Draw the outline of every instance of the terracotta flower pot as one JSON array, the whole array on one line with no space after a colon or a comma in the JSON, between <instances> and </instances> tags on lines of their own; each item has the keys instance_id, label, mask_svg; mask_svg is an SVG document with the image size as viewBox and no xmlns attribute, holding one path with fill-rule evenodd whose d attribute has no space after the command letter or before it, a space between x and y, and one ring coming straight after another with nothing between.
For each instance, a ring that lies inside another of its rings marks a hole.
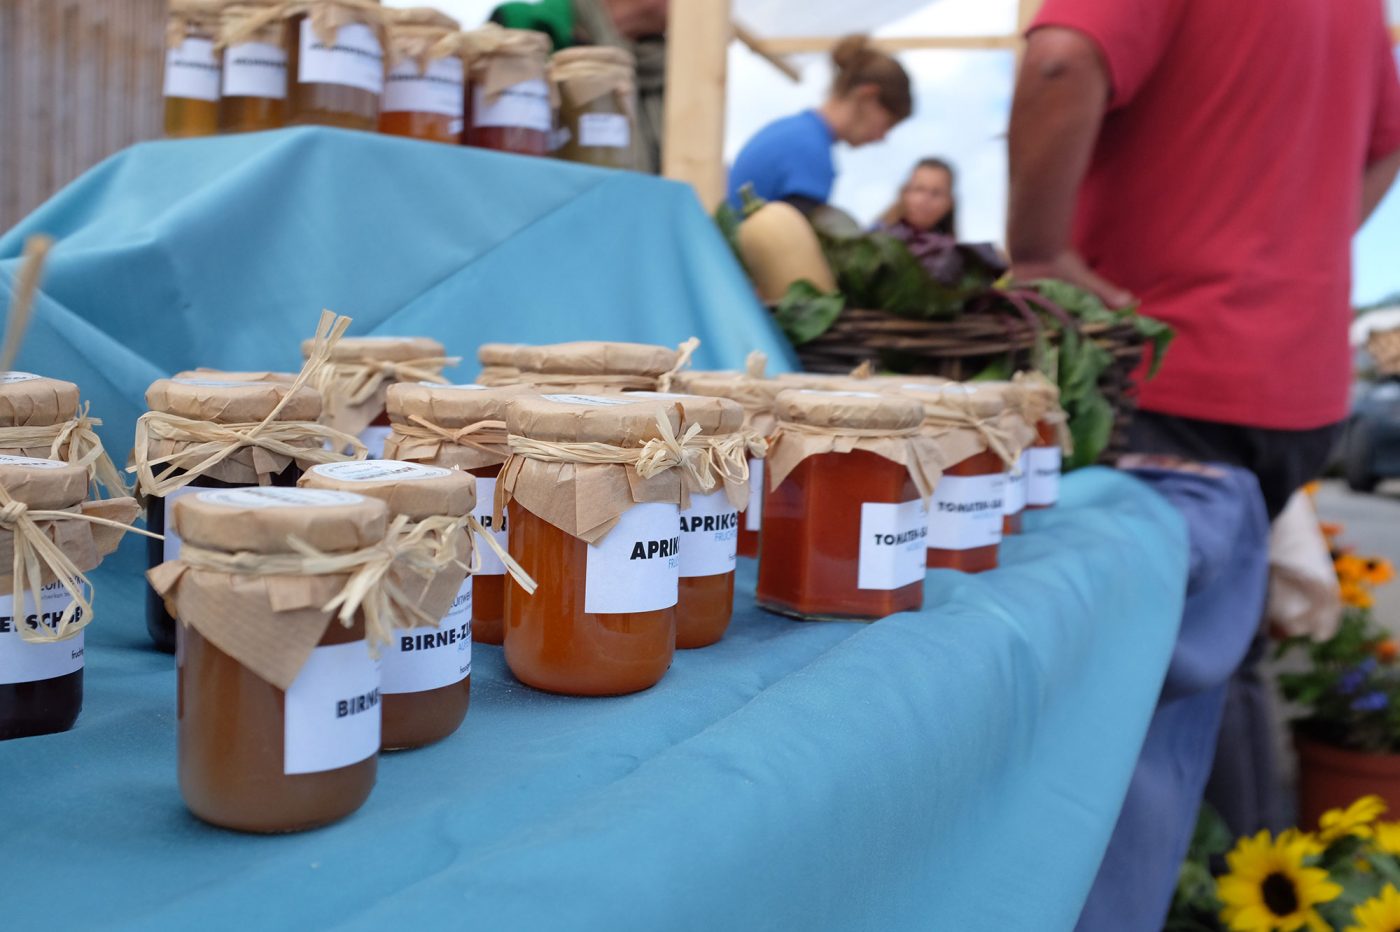
<instances>
[{"instance_id":1,"label":"terracotta flower pot","mask_svg":"<svg viewBox=\"0 0 1400 932\"><path fill-rule=\"evenodd\" d=\"M1310 829L1316 826L1321 815L1327 810L1346 807L1362 796L1370 794L1378 795L1386 802L1391 817L1400 816L1400 754L1384 754L1355 751L1317 742L1295 732L1294 741L1299 761L1299 779L1298 783L1300 826Z\"/></svg>"}]
</instances>

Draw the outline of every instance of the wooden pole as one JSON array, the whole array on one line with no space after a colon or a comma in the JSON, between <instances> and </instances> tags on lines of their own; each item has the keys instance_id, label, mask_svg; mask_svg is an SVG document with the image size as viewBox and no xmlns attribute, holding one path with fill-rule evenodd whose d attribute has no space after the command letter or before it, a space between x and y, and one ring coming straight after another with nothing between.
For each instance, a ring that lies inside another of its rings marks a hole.
<instances>
[{"instance_id":1,"label":"wooden pole","mask_svg":"<svg viewBox=\"0 0 1400 932\"><path fill-rule=\"evenodd\" d=\"M755 54L762 58L795 83L801 83L801 72L772 50L769 41L761 39L737 22L733 26L734 37L747 47Z\"/></svg>"},{"instance_id":2,"label":"wooden pole","mask_svg":"<svg viewBox=\"0 0 1400 932\"><path fill-rule=\"evenodd\" d=\"M669 14L667 52L667 71L663 152L663 174L669 178L690 183L707 210L712 210L724 199L726 186L723 152L725 122L727 55L732 32L730 0L672 0Z\"/></svg>"}]
</instances>

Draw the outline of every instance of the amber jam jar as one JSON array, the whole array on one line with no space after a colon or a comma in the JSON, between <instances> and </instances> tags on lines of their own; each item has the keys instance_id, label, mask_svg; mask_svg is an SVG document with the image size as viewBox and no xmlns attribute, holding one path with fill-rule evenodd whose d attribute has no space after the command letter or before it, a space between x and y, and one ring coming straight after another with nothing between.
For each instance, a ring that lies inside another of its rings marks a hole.
<instances>
[{"instance_id":1,"label":"amber jam jar","mask_svg":"<svg viewBox=\"0 0 1400 932\"><path fill-rule=\"evenodd\" d=\"M383 8L368 0L308 0L292 7L295 12L287 21L286 41L289 52L289 90L288 125L312 124L370 131L377 129L385 74Z\"/></svg>"},{"instance_id":2,"label":"amber jam jar","mask_svg":"<svg viewBox=\"0 0 1400 932\"><path fill-rule=\"evenodd\" d=\"M166 36L167 42L164 79L164 135L172 138L213 135L217 132L220 91L220 65L215 46L220 4L214 0L170 0Z\"/></svg>"},{"instance_id":3,"label":"amber jam jar","mask_svg":"<svg viewBox=\"0 0 1400 932\"><path fill-rule=\"evenodd\" d=\"M776 426L768 459L756 601L765 608L800 618L872 620L922 607L927 510L924 495L936 466L937 450L919 430L923 411L916 400L873 393L790 390L778 394L775 405Z\"/></svg>"},{"instance_id":4,"label":"amber jam jar","mask_svg":"<svg viewBox=\"0 0 1400 932\"><path fill-rule=\"evenodd\" d=\"M331 426L344 433L357 436L367 449L369 458L381 458L391 426L386 407L387 388L394 383L426 381L447 383L441 374L444 368L455 364L460 360L446 357L443 345L436 340L424 337L345 337L333 347L330 360L317 374L314 383L323 396L326 419ZM315 344L312 339L302 343L303 356L309 359Z\"/></svg>"},{"instance_id":5,"label":"amber jam jar","mask_svg":"<svg viewBox=\"0 0 1400 932\"><path fill-rule=\"evenodd\" d=\"M676 648L684 649L702 648L720 641L732 618L740 509L748 502L747 453L744 410L738 403L723 398L674 393L634 392L626 396L640 399L653 398L674 403L680 409L682 434L697 424L700 430L695 439L701 445L710 465L710 477L691 472L684 473L689 502L683 504L680 516L680 574L676 621ZM702 478L709 478L713 486L707 488Z\"/></svg>"},{"instance_id":6,"label":"amber jam jar","mask_svg":"<svg viewBox=\"0 0 1400 932\"><path fill-rule=\"evenodd\" d=\"M379 672L367 641L364 615L356 610L347 624L322 607L342 593L354 572L353 555L383 543L388 511L382 502L342 491L287 488L246 488L197 492L176 502L172 524L186 543L179 559L152 570L149 577L181 619L177 650L177 750L179 785L186 804L199 819L230 829L263 833L295 832L333 822L358 809L375 783L381 724ZM306 543L324 555L350 557L346 570L326 573L286 567L300 558L292 540Z\"/></svg>"},{"instance_id":7,"label":"amber jam jar","mask_svg":"<svg viewBox=\"0 0 1400 932\"><path fill-rule=\"evenodd\" d=\"M0 372L0 454L46 459L51 457L67 462L86 463L94 493L105 488L105 494L121 496L127 494L126 481L111 461L84 410L80 411L79 388L74 383L23 372Z\"/></svg>"},{"instance_id":8,"label":"amber jam jar","mask_svg":"<svg viewBox=\"0 0 1400 932\"><path fill-rule=\"evenodd\" d=\"M457 21L431 8L386 9L389 63L381 105L379 128L380 133L454 144L461 143L465 101L465 72Z\"/></svg>"},{"instance_id":9,"label":"amber jam jar","mask_svg":"<svg viewBox=\"0 0 1400 932\"><path fill-rule=\"evenodd\" d=\"M444 386L399 382L387 390L387 408L392 428L385 442L385 455L389 458L461 470L476 477L476 501L471 513L505 551L509 545L503 516L498 527L493 513L497 478L508 455L504 425L505 407L509 399L533 392L519 387L492 388L473 384ZM478 547L479 568L473 576L472 629L474 643L503 644L505 608L505 566L493 550L485 546Z\"/></svg>"},{"instance_id":10,"label":"amber jam jar","mask_svg":"<svg viewBox=\"0 0 1400 932\"><path fill-rule=\"evenodd\" d=\"M517 372L508 380L503 373L494 383L526 385L541 392L588 393L661 389L663 376L676 371L683 361L682 354L675 349L656 345L614 342L582 341L569 343L518 347L509 355L510 365Z\"/></svg>"},{"instance_id":11,"label":"amber jam jar","mask_svg":"<svg viewBox=\"0 0 1400 932\"><path fill-rule=\"evenodd\" d=\"M553 108L547 81L547 68L551 42L547 35L529 30L507 29L490 24L462 35L463 41L470 52L469 80L465 101L465 123L463 141L465 145L505 152L541 156L549 153L554 124Z\"/></svg>"},{"instance_id":12,"label":"amber jam jar","mask_svg":"<svg viewBox=\"0 0 1400 932\"><path fill-rule=\"evenodd\" d=\"M637 169L635 57L624 49L605 46L583 46L558 51L550 61L550 79L556 90L559 107L560 136L565 140L556 154L565 160L604 167Z\"/></svg>"},{"instance_id":13,"label":"amber jam jar","mask_svg":"<svg viewBox=\"0 0 1400 932\"><path fill-rule=\"evenodd\" d=\"M218 130L224 133L247 132L281 128L286 122L289 55L286 30L279 3L260 0L244 0L226 5L221 14L218 44L222 52L222 92L218 114Z\"/></svg>"},{"instance_id":14,"label":"amber jam jar","mask_svg":"<svg viewBox=\"0 0 1400 932\"><path fill-rule=\"evenodd\" d=\"M745 411L745 429L752 435L765 441L772 434L775 424L772 409L778 392L787 387L776 380L763 378L761 362L755 372L746 373L719 371L683 371L676 374L673 386L676 391L702 396L727 398L740 404ZM749 496L742 511L737 540L737 556L754 558L758 556L764 492L764 459L751 448L748 460L749 478ZM754 444L760 449L764 444Z\"/></svg>"},{"instance_id":15,"label":"amber jam jar","mask_svg":"<svg viewBox=\"0 0 1400 932\"><path fill-rule=\"evenodd\" d=\"M84 627L92 620L64 585L45 572L37 607L30 587L19 593L9 563L0 567L0 740L61 732L72 727L80 712L83 698ZM83 511L126 523L134 518L138 507L131 498L84 504L89 484L86 468L48 459L0 455L0 486L10 498L32 510ZM79 572L91 570L116 544L121 532L100 528L95 535L91 524L78 521L61 521L34 516L39 531L57 542ZM16 530L0 530L0 544L8 553L13 549Z\"/></svg>"},{"instance_id":16,"label":"amber jam jar","mask_svg":"<svg viewBox=\"0 0 1400 932\"><path fill-rule=\"evenodd\" d=\"M513 455L502 471L498 494L509 510L509 550L539 586L531 597L511 577L506 584L505 659L519 681L545 691L582 696L618 695L646 689L659 681L670 665L675 648L679 569L680 473L664 450L674 451L681 418L677 405L657 399L639 402L627 396L555 395L512 399L505 412ZM655 470L637 465L642 451L662 454Z\"/></svg>"},{"instance_id":17,"label":"amber jam jar","mask_svg":"<svg viewBox=\"0 0 1400 932\"><path fill-rule=\"evenodd\" d=\"M244 446L177 487L164 489L172 480L203 464L211 456L201 432L205 425L233 428L244 434L267 417L287 398L275 418L276 422L305 427L307 436L296 444L306 446L309 454L320 453L316 422L323 410L318 392L282 382L250 382L231 379L163 379L152 384L145 395L150 412L179 419L156 429L138 427L138 456L145 436L143 461L175 455L176 459L138 472L138 489L145 500L147 530L165 536L164 540L146 539L149 566L178 558L182 541L178 532L170 529L170 511L177 500L202 488L234 488L265 485L292 487L300 476L302 465L297 459L254 446ZM175 622L166 609L166 604L153 590L147 589L146 626L156 647L167 652L175 650Z\"/></svg>"},{"instance_id":18,"label":"amber jam jar","mask_svg":"<svg viewBox=\"0 0 1400 932\"><path fill-rule=\"evenodd\" d=\"M382 750L412 749L444 739L456 731L467 715L470 697L473 581L467 574L472 546L465 525L450 523L471 512L475 503L475 479L461 471L388 460L368 460L316 465L307 471L298 484L303 488L347 490L386 502L391 518L404 516L416 525L432 520L455 544L459 560L428 579L406 575L395 579L414 604L431 603L445 606L438 625L421 625L398 630L380 656L383 725L381 743Z\"/></svg>"}]
</instances>

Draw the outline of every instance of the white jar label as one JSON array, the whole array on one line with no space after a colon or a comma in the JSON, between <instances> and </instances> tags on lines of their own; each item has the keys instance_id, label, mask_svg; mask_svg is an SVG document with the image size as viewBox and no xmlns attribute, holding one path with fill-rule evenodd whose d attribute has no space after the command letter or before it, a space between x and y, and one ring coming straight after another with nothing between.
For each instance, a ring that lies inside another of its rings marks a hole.
<instances>
[{"instance_id":1,"label":"white jar label","mask_svg":"<svg viewBox=\"0 0 1400 932\"><path fill-rule=\"evenodd\" d=\"M365 502L364 497L354 493L336 490L278 487L247 487L243 488L198 491L200 500L222 506L252 509L290 507L341 507Z\"/></svg>"},{"instance_id":2,"label":"white jar label","mask_svg":"<svg viewBox=\"0 0 1400 932\"><path fill-rule=\"evenodd\" d=\"M414 693L450 686L461 681L471 673L471 655L472 579L469 575L465 580L447 614L438 627L423 626L395 632L393 642L384 649L382 655L382 691L386 694Z\"/></svg>"},{"instance_id":3,"label":"white jar label","mask_svg":"<svg viewBox=\"0 0 1400 932\"><path fill-rule=\"evenodd\" d=\"M219 98L220 70L218 61L214 53L212 40L205 38L187 37L176 47L167 50L164 80L164 96L169 97L216 102Z\"/></svg>"},{"instance_id":4,"label":"white jar label","mask_svg":"<svg viewBox=\"0 0 1400 932\"><path fill-rule=\"evenodd\" d=\"M33 469L56 469L70 465L65 462L56 460L4 454L0 456L0 466L22 466Z\"/></svg>"},{"instance_id":5,"label":"white jar label","mask_svg":"<svg viewBox=\"0 0 1400 932\"><path fill-rule=\"evenodd\" d=\"M542 78L519 83L504 89L493 101L488 102L484 87L474 86L473 93L472 123L476 128L505 127L550 132L553 127L553 112L546 83Z\"/></svg>"},{"instance_id":6,"label":"white jar label","mask_svg":"<svg viewBox=\"0 0 1400 932\"><path fill-rule=\"evenodd\" d=\"M857 587L864 590L893 590L921 581L925 575L928 526L928 511L921 499L900 503L863 503L861 509L860 540Z\"/></svg>"},{"instance_id":7,"label":"white jar label","mask_svg":"<svg viewBox=\"0 0 1400 932\"><path fill-rule=\"evenodd\" d=\"M429 61L426 72L420 72L417 60L410 57L392 68L386 78L381 108L383 112L417 112L438 114L462 119L465 101L463 64L460 58L450 56Z\"/></svg>"},{"instance_id":8,"label":"white jar label","mask_svg":"<svg viewBox=\"0 0 1400 932\"><path fill-rule=\"evenodd\" d=\"M691 497L691 507L680 513L680 577L685 578L719 575L735 571L739 517L738 510L729 502L726 492L720 491Z\"/></svg>"},{"instance_id":9,"label":"white jar label","mask_svg":"<svg viewBox=\"0 0 1400 932\"><path fill-rule=\"evenodd\" d=\"M335 84L359 88L377 95L382 93L384 82L383 50L373 29L361 23L352 23L340 27L332 46L327 46L316 36L309 17L301 22L299 67L297 79L300 84Z\"/></svg>"},{"instance_id":10,"label":"white jar label","mask_svg":"<svg viewBox=\"0 0 1400 932\"><path fill-rule=\"evenodd\" d=\"M750 487L749 499L745 515L744 530L757 533L761 528L762 516L762 507L764 491L764 461L760 459L749 459Z\"/></svg>"},{"instance_id":11,"label":"white jar label","mask_svg":"<svg viewBox=\"0 0 1400 932\"><path fill-rule=\"evenodd\" d=\"M1019 515L1026 509L1029 480L1029 456L1027 451L1023 451L1018 460L1016 472L1008 476L1007 487L1004 503L1004 515L1009 516Z\"/></svg>"},{"instance_id":12,"label":"white jar label","mask_svg":"<svg viewBox=\"0 0 1400 932\"><path fill-rule=\"evenodd\" d=\"M585 147L628 149L631 145L631 125L627 117L620 114L582 114L579 118L579 146Z\"/></svg>"},{"instance_id":13,"label":"white jar label","mask_svg":"<svg viewBox=\"0 0 1400 932\"><path fill-rule=\"evenodd\" d=\"M472 513L479 523L491 534L503 550L507 550L508 527L506 515L503 509L500 528L493 527L493 510L497 479L493 478L478 477L476 481L477 501ZM504 576L505 568L502 562L492 549L477 542L476 546L479 554L480 568L475 575L480 576Z\"/></svg>"},{"instance_id":14,"label":"white jar label","mask_svg":"<svg viewBox=\"0 0 1400 932\"><path fill-rule=\"evenodd\" d=\"M619 406L638 403L634 399L623 396L602 396L571 394L548 394L541 397L547 400L563 404L591 407Z\"/></svg>"},{"instance_id":15,"label":"white jar label","mask_svg":"<svg viewBox=\"0 0 1400 932\"><path fill-rule=\"evenodd\" d=\"M288 58L286 51L279 46L267 43L249 42L229 47L225 52L223 75L223 97L243 97L282 100L286 98Z\"/></svg>"},{"instance_id":16,"label":"white jar label","mask_svg":"<svg viewBox=\"0 0 1400 932\"><path fill-rule=\"evenodd\" d=\"M315 474L343 481L352 482L415 481L450 476L452 471L445 468L392 460L368 459L337 462L313 466L309 471Z\"/></svg>"},{"instance_id":17,"label":"white jar label","mask_svg":"<svg viewBox=\"0 0 1400 932\"><path fill-rule=\"evenodd\" d=\"M25 372L13 371L0 373L0 384L9 384L18 383L36 380L42 377L35 374Z\"/></svg>"},{"instance_id":18,"label":"white jar label","mask_svg":"<svg viewBox=\"0 0 1400 932\"><path fill-rule=\"evenodd\" d=\"M929 533L927 545L930 549L949 550L966 550L998 545L1003 537L1003 514L1007 492L1008 475L1002 473L988 476L943 476L938 482L929 511Z\"/></svg>"},{"instance_id":19,"label":"white jar label","mask_svg":"<svg viewBox=\"0 0 1400 932\"><path fill-rule=\"evenodd\" d=\"M1057 446L1040 446L1029 449L1029 465L1027 471L1029 479L1028 503L1034 506L1043 507L1057 504L1059 497L1062 467L1062 450Z\"/></svg>"},{"instance_id":20,"label":"white jar label","mask_svg":"<svg viewBox=\"0 0 1400 932\"><path fill-rule=\"evenodd\" d=\"M25 592L21 601L22 611L15 612L13 595L0 596L0 684L35 682L73 673L84 668L84 631L64 641L49 643L32 643L24 640L21 630L38 631L40 624L55 630L63 612L74 600L60 583L55 582L43 587L40 592L40 610L35 612L32 592Z\"/></svg>"},{"instance_id":21,"label":"white jar label","mask_svg":"<svg viewBox=\"0 0 1400 932\"><path fill-rule=\"evenodd\" d=\"M617 525L596 545L587 546L584 612L604 614L656 611L675 606L678 600L679 558L678 506L673 504L646 503L634 505L622 514Z\"/></svg>"},{"instance_id":22,"label":"white jar label","mask_svg":"<svg viewBox=\"0 0 1400 932\"><path fill-rule=\"evenodd\" d=\"M201 491L198 487L187 486L173 491L166 494L163 499L164 526L163 559L168 562L179 558L182 543L182 539L175 528L173 519L174 509L174 504L179 498Z\"/></svg>"},{"instance_id":23,"label":"white jar label","mask_svg":"<svg viewBox=\"0 0 1400 932\"><path fill-rule=\"evenodd\" d=\"M380 677L379 666L371 657L365 640L315 647L285 695L284 732L284 774L316 773L349 766L373 756L379 749L381 737Z\"/></svg>"}]
</instances>

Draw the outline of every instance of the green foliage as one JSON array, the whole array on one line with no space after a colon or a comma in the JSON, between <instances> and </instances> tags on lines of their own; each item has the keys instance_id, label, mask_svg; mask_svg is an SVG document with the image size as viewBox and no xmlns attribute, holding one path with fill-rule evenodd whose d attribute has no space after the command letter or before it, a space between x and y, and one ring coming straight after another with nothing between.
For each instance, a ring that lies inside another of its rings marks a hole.
<instances>
[{"instance_id":1,"label":"green foliage","mask_svg":"<svg viewBox=\"0 0 1400 932\"><path fill-rule=\"evenodd\" d=\"M810 282L802 280L793 284L773 311L775 320L793 345L798 346L811 341L829 329L846 305L842 294L828 294L822 292Z\"/></svg>"},{"instance_id":2,"label":"green foliage","mask_svg":"<svg viewBox=\"0 0 1400 932\"><path fill-rule=\"evenodd\" d=\"M1233 840L1224 820L1207 804L1202 804L1186 860L1182 864L1177 886L1163 932L1215 932L1221 928L1218 920L1221 904L1216 894L1216 880L1211 867L1231 847Z\"/></svg>"},{"instance_id":3,"label":"green foliage","mask_svg":"<svg viewBox=\"0 0 1400 932\"><path fill-rule=\"evenodd\" d=\"M1279 653L1302 652L1308 657L1308 667L1304 671L1279 674L1278 680L1284 697L1308 710L1297 724L1305 735L1327 744L1368 752L1400 752L1400 670L1386 646L1391 641L1386 631L1374 621L1368 608L1348 607L1336 635L1324 642L1314 642L1306 638L1294 638L1280 644Z\"/></svg>"},{"instance_id":4,"label":"green foliage","mask_svg":"<svg viewBox=\"0 0 1400 932\"><path fill-rule=\"evenodd\" d=\"M852 307L883 309L897 315L930 319L949 319L956 316L968 297L958 289L946 288L931 277L900 239L883 233L869 233L858 236L820 236L824 253L837 281L838 288Z\"/></svg>"}]
</instances>

